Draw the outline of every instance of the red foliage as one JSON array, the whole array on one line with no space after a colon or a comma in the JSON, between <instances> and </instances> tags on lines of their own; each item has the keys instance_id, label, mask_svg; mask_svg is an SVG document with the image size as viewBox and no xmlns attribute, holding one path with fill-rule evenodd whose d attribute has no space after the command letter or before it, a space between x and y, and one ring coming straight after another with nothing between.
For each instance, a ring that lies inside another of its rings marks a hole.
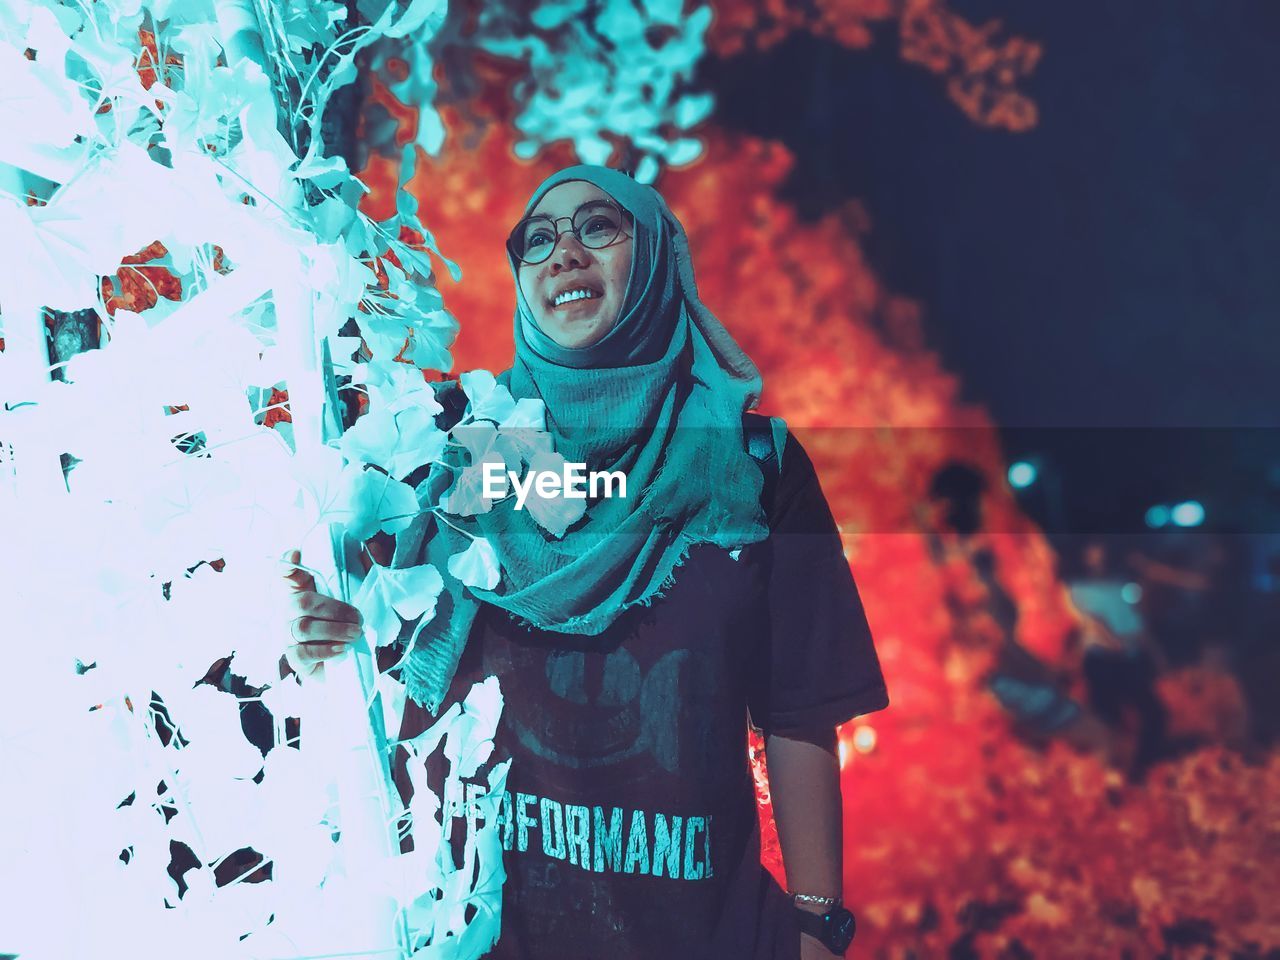
<instances>
[{"instance_id":1,"label":"red foliage","mask_svg":"<svg viewBox=\"0 0 1280 960\"><path fill-rule=\"evenodd\" d=\"M288 391L272 387L265 414L262 422L264 426L272 427L281 422L292 423L291 412L288 406Z\"/></svg>"},{"instance_id":2,"label":"red foliage","mask_svg":"<svg viewBox=\"0 0 1280 960\"><path fill-rule=\"evenodd\" d=\"M736 0L716 5L716 17L708 34L709 47L724 57L751 48L767 50L794 32L804 31L859 50L873 43L873 28L896 21L903 58L945 78L947 94L975 123L1021 132L1034 126L1037 120L1035 104L1015 87L1035 69L1041 50L1039 45L1018 36L999 41L1002 25L997 19L977 27L949 9L946 0L817 0L802 5L781 0Z\"/></svg>"},{"instance_id":3,"label":"red foliage","mask_svg":"<svg viewBox=\"0 0 1280 960\"><path fill-rule=\"evenodd\" d=\"M213 254L212 267L215 272L224 275L231 272L231 266L227 262L224 249L220 245L214 244L212 247Z\"/></svg>"},{"instance_id":4,"label":"red foliage","mask_svg":"<svg viewBox=\"0 0 1280 960\"><path fill-rule=\"evenodd\" d=\"M1204 739L1238 746L1246 740L1248 720L1244 694L1236 678L1224 668L1207 663L1171 671L1158 679L1159 696L1169 707L1171 716L1170 735L1182 739Z\"/></svg>"},{"instance_id":5,"label":"red foliage","mask_svg":"<svg viewBox=\"0 0 1280 960\"><path fill-rule=\"evenodd\" d=\"M101 279L101 293L109 315L114 315L117 310L122 308L133 312L141 312L156 305L160 297L174 301L180 301L183 295L181 279L164 265L138 266L165 257L169 251L160 241L155 241L138 252L123 258L121 268L116 274Z\"/></svg>"},{"instance_id":6,"label":"red foliage","mask_svg":"<svg viewBox=\"0 0 1280 960\"><path fill-rule=\"evenodd\" d=\"M158 50L155 34L148 29L139 29L138 34L141 49L134 62L134 66L144 89L149 90L158 80L167 85L171 84L172 71L166 70L166 66L180 65L183 60L176 54L166 54L162 59ZM157 100L157 106L163 109L163 104Z\"/></svg>"},{"instance_id":7,"label":"red foliage","mask_svg":"<svg viewBox=\"0 0 1280 960\"><path fill-rule=\"evenodd\" d=\"M158 67L160 59L157 48L154 32L144 29L139 29L139 39L142 49L135 60L134 65L144 89L150 89L159 77Z\"/></svg>"}]
</instances>

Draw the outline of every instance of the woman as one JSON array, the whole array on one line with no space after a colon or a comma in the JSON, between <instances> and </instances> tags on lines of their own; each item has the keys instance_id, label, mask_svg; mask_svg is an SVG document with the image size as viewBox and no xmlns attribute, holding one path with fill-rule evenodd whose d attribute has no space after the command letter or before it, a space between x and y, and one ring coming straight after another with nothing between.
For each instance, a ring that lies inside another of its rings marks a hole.
<instances>
[{"instance_id":1,"label":"woman","mask_svg":"<svg viewBox=\"0 0 1280 960\"><path fill-rule=\"evenodd\" d=\"M627 472L629 497L589 501L585 515L558 539L541 534L505 502L475 521L501 555L505 578L496 590L451 596L423 657L405 669L411 693L421 702L450 701L481 677L497 674L506 699L496 749L513 760L503 804L506 879L501 937L492 955L507 958L820 958L842 953L851 919L841 905L841 826L835 725L888 704L884 684L858 595L812 464L794 437L786 434L780 455L748 451L749 437L769 434L769 421L750 413L761 387L757 369L697 297L685 233L656 191L606 167L573 166L540 185L507 244L517 290L514 363L501 377L515 396L543 399L556 447L568 460ZM359 616L351 607L316 595L309 576L294 570L297 611L290 661L307 672L357 637ZM748 715L765 733L773 801L791 899L761 867L754 787L746 748Z\"/></svg>"}]
</instances>

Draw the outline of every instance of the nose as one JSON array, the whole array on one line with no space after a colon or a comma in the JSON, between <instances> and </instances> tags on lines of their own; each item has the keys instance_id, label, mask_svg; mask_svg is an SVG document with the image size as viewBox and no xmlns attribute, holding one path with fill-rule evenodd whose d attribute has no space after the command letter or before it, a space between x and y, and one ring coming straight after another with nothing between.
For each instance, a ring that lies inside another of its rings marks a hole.
<instances>
[{"instance_id":1,"label":"nose","mask_svg":"<svg viewBox=\"0 0 1280 960\"><path fill-rule=\"evenodd\" d=\"M567 269L584 267L590 260L590 256L586 249L571 231L566 231L559 236L549 259L551 273L554 275Z\"/></svg>"}]
</instances>

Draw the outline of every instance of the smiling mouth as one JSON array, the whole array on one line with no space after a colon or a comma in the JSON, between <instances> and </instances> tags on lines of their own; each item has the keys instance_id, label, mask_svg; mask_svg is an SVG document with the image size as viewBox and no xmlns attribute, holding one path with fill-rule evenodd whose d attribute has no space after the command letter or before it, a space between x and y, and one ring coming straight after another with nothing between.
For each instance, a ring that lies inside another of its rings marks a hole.
<instances>
[{"instance_id":1,"label":"smiling mouth","mask_svg":"<svg viewBox=\"0 0 1280 960\"><path fill-rule=\"evenodd\" d=\"M593 308L598 302L600 298L585 298L578 300L574 300L558 305L552 305L550 309L555 312L575 312L579 310L584 311Z\"/></svg>"},{"instance_id":2,"label":"smiling mouth","mask_svg":"<svg viewBox=\"0 0 1280 960\"><path fill-rule=\"evenodd\" d=\"M555 297L548 301L548 306L552 309L563 309L577 304L594 302L603 298L603 294L589 287L583 287L571 291L576 295L559 303Z\"/></svg>"}]
</instances>

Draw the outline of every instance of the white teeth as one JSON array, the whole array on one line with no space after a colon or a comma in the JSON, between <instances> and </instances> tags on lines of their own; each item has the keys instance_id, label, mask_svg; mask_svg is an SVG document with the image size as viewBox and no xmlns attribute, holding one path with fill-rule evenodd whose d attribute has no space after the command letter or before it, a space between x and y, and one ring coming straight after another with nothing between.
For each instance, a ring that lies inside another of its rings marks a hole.
<instances>
[{"instance_id":1,"label":"white teeth","mask_svg":"<svg viewBox=\"0 0 1280 960\"><path fill-rule=\"evenodd\" d=\"M576 289L578 290L567 291L561 294L554 299L554 304L558 306L571 301L588 298L597 298L599 295L587 289Z\"/></svg>"}]
</instances>

